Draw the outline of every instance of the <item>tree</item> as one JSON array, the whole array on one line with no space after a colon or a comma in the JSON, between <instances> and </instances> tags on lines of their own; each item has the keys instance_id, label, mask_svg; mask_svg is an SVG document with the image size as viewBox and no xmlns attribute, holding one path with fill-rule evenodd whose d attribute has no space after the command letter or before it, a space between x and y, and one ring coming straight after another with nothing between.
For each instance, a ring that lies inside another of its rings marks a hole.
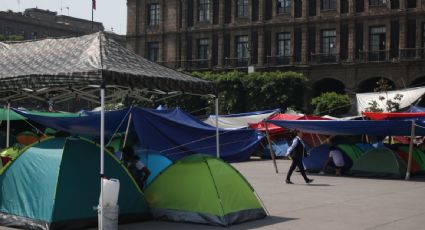
<instances>
[{"instance_id":1,"label":"tree","mask_svg":"<svg viewBox=\"0 0 425 230\"><path fill-rule=\"evenodd\" d=\"M0 41L23 41L24 39L24 37L20 35L11 35L7 36L3 35L0 34Z\"/></svg>"},{"instance_id":2,"label":"tree","mask_svg":"<svg viewBox=\"0 0 425 230\"><path fill-rule=\"evenodd\" d=\"M397 94L391 99L388 98L388 91L392 90L392 86L390 85L386 79L382 78L377 82L376 83L377 87L373 90L376 92L380 92L380 93L384 92L386 96L380 96L379 99L380 101L385 102L386 110L386 111L391 112L395 112L399 110L400 108L400 102L403 97L403 95L401 94ZM384 112L383 108L380 108L380 107L377 101L373 100L372 101L368 103L370 107L366 108L366 112Z\"/></svg>"},{"instance_id":3,"label":"tree","mask_svg":"<svg viewBox=\"0 0 425 230\"><path fill-rule=\"evenodd\" d=\"M334 92L326 92L315 98L313 98L311 104L314 108L314 114L319 115L327 115L325 114L336 116L344 114L348 112L351 106L350 100L348 96L349 95L342 94L338 94Z\"/></svg>"}]
</instances>

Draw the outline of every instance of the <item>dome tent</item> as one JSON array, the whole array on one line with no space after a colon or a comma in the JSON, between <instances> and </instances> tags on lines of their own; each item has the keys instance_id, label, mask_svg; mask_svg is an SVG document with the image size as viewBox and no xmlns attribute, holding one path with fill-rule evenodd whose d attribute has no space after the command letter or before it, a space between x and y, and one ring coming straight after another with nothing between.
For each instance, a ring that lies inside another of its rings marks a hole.
<instances>
[{"instance_id":1,"label":"dome tent","mask_svg":"<svg viewBox=\"0 0 425 230\"><path fill-rule=\"evenodd\" d=\"M89 141L73 138L53 138L36 144L23 151L13 162L6 167L0 176L0 225L23 228L40 229L80 229L85 227L97 225L97 211L93 209L99 202L100 179L98 175L99 167L99 147ZM136 221L148 217L147 206L142 193L124 167L110 154L106 154L105 159L105 169L106 175L120 180L120 193L118 201L120 208L119 220L123 222Z\"/></svg>"},{"instance_id":2,"label":"dome tent","mask_svg":"<svg viewBox=\"0 0 425 230\"><path fill-rule=\"evenodd\" d=\"M207 155L195 154L181 159L161 173L150 185L145 192L147 201L150 205L153 216L157 218L175 221L190 222L225 226L246 221L265 217L266 213L256 196L253 189L241 174L240 174L229 164L219 159Z\"/></svg>"},{"instance_id":3,"label":"dome tent","mask_svg":"<svg viewBox=\"0 0 425 230\"><path fill-rule=\"evenodd\" d=\"M365 176L397 178L403 178L406 173L406 165L404 161L394 152L390 149L383 147L381 148L373 149L369 151L359 158L353 165L349 173L353 175L360 176Z\"/></svg>"}]
</instances>

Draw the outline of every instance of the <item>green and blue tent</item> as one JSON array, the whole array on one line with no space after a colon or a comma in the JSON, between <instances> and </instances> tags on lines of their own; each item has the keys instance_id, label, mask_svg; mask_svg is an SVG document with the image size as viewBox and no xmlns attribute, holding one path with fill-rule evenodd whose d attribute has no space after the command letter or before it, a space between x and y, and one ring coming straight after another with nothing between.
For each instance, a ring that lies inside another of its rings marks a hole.
<instances>
[{"instance_id":1,"label":"green and blue tent","mask_svg":"<svg viewBox=\"0 0 425 230\"><path fill-rule=\"evenodd\" d=\"M30 229L79 229L97 225L97 211L93 209L98 205L100 192L99 164L100 158L100 150L98 146L91 142L77 138L52 138L35 144L27 148L11 163L6 166L0 175L0 225ZM120 210L119 221L124 222L138 221L148 217L148 209L142 193L124 166L111 154L105 152L105 175L109 177L119 179L120 183L120 190L118 202Z\"/></svg>"}]
</instances>

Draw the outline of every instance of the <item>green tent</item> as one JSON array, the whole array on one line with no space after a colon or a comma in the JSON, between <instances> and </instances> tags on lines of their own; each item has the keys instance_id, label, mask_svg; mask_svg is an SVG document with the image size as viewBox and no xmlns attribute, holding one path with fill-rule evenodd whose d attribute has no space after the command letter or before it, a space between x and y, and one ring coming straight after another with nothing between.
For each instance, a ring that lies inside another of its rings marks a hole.
<instances>
[{"instance_id":1,"label":"green tent","mask_svg":"<svg viewBox=\"0 0 425 230\"><path fill-rule=\"evenodd\" d=\"M145 192L146 199L150 205L153 216L157 218L177 221L203 223L226 226L232 224L265 217L266 213L257 198L253 189L243 176L236 171L231 165L221 160L208 155L196 154L181 159L170 166L157 177L149 186Z\"/></svg>"},{"instance_id":2,"label":"green tent","mask_svg":"<svg viewBox=\"0 0 425 230\"><path fill-rule=\"evenodd\" d=\"M415 147L414 149L413 147L412 156L413 160L418 164L419 168L419 172L425 172L425 153L424 153L419 149ZM409 152L409 146L405 145L402 145L398 147L398 151L399 150L408 154Z\"/></svg>"},{"instance_id":3,"label":"green tent","mask_svg":"<svg viewBox=\"0 0 425 230\"><path fill-rule=\"evenodd\" d=\"M97 211L93 209L99 204L100 187L99 168L100 151L98 146L91 142L75 138L54 138L34 144L25 150L10 164L5 167L0 176L0 225L30 229L58 229L69 228L78 229L97 225ZM119 222L137 221L147 217L148 209L142 193L127 171L112 154L105 154L105 176L120 179L120 193L118 203L120 210Z\"/></svg>"},{"instance_id":4,"label":"green tent","mask_svg":"<svg viewBox=\"0 0 425 230\"><path fill-rule=\"evenodd\" d=\"M349 156L353 162L353 163L359 158L363 155L363 151L358 147L356 145L346 144L341 144L336 146L342 150L345 154Z\"/></svg>"},{"instance_id":5,"label":"green tent","mask_svg":"<svg viewBox=\"0 0 425 230\"><path fill-rule=\"evenodd\" d=\"M382 148L372 149L359 158L353 165L350 171L351 175L366 176L386 177L397 178L401 178L405 176L406 172L406 165L402 159L394 152L390 149L384 147Z\"/></svg>"},{"instance_id":6,"label":"green tent","mask_svg":"<svg viewBox=\"0 0 425 230\"><path fill-rule=\"evenodd\" d=\"M31 111L24 111L29 114L42 116L51 117L79 117L82 116L78 113L58 112L49 112ZM12 110L10 112L10 119L11 121L18 120L22 120L26 119L26 118L17 113ZM6 121L7 119L7 110L3 108L0 108L0 120Z\"/></svg>"}]
</instances>

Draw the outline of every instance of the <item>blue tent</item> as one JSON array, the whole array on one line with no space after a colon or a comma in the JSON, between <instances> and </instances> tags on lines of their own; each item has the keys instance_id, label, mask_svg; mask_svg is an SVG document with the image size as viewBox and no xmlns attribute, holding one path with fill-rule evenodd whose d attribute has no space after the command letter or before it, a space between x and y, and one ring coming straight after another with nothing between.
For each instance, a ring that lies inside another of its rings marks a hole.
<instances>
[{"instance_id":1,"label":"blue tent","mask_svg":"<svg viewBox=\"0 0 425 230\"><path fill-rule=\"evenodd\" d=\"M290 129L297 129L309 133L314 133L330 135L360 135L365 134L377 136L386 136L390 135L395 136L411 136L411 127L412 123L411 121L397 120L387 120L375 121L365 120L343 121L327 120L323 121L303 120L294 121L272 120L267 120L267 122ZM425 126L425 122L421 121L416 121L416 124L421 125L416 127L416 135L425 136Z\"/></svg>"},{"instance_id":2,"label":"blue tent","mask_svg":"<svg viewBox=\"0 0 425 230\"><path fill-rule=\"evenodd\" d=\"M414 105L410 106L410 107L407 112L413 112L411 113L418 112L425 112L425 108L423 107L417 106L413 106Z\"/></svg>"},{"instance_id":3,"label":"blue tent","mask_svg":"<svg viewBox=\"0 0 425 230\"><path fill-rule=\"evenodd\" d=\"M126 126L130 112L132 115L132 128L129 132L137 134L141 148L155 150L173 160L195 153L203 153L216 156L216 128L206 124L192 116L179 109L165 110L159 110L136 108L124 109L105 113L105 135L110 136L116 132L121 132L125 131ZM260 142L261 138L256 130L247 129L243 130L220 130L220 157L227 161L242 161L248 159L258 146ZM86 116L73 118L53 118L28 114L22 111L14 110L29 119L48 127L74 134L99 136L100 130L100 115L95 113Z\"/></svg>"},{"instance_id":4,"label":"blue tent","mask_svg":"<svg viewBox=\"0 0 425 230\"><path fill-rule=\"evenodd\" d=\"M145 149L150 149L158 151L172 160L179 159L184 156L196 153L203 153L216 156L216 128L206 124L192 116L179 109L163 110L154 110L150 109L134 108L132 112L132 116L136 130L140 146ZM228 162L243 161L248 159L258 146L261 140L257 131L248 129L242 130L220 130L220 157Z\"/></svg>"},{"instance_id":5,"label":"blue tent","mask_svg":"<svg viewBox=\"0 0 425 230\"><path fill-rule=\"evenodd\" d=\"M148 187L146 185L148 185L153 181L154 181L156 177L170 165L172 164L172 161L167 158L159 153L153 151L145 150L140 150L140 149L135 151L136 153L140 158L140 159L150 171L151 173L146 182L146 184L144 187Z\"/></svg>"},{"instance_id":6,"label":"blue tent","mask_svg":"<svg viewBox=\"0 0 425 230\"><path fill-rule=\"evenodd\" d=\"M329 145L321 145L312 149L309 156L303 159L303 164L305 169L310 172L318 172L322 170L324 165L326 161L329 157L330 147ZM344 161L345 165L344 166L344 170L350 169L352 167L353 163L351 159L345 152L340 149L339 149L342 154Z\"/></svg>"},{"instance_id":7,"label":"blue tent","mask_svg":"<svg viewBox=\"0 0 425 230\"><path fill-rule=\"evenodd\" d=\"M356 143L356 146L359 148L365 153L370 150L374 148L375 147L371 144L367 143Z\"/></svg>"}]
</instances>

